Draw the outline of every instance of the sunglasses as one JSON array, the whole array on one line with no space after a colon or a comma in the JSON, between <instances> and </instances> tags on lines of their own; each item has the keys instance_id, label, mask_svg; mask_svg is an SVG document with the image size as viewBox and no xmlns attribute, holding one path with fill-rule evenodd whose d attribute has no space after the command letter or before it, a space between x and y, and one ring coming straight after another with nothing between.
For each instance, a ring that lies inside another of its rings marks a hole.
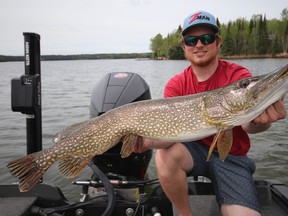
<instances>
[{"instance_id":1,"label":"sunglasses","mask_svg":"<svg viewBox=\"0 0 288 216\"><path fill-rule=\"evenodd\" d=\"M184 37L184 44L187 46L196 46L196 45L198 42L199 39L203 45L206 45L214 43L215 40L217 36L216 34L202 34L204 35L196 36L190 36Z\"/></svg>"}]
</instances>

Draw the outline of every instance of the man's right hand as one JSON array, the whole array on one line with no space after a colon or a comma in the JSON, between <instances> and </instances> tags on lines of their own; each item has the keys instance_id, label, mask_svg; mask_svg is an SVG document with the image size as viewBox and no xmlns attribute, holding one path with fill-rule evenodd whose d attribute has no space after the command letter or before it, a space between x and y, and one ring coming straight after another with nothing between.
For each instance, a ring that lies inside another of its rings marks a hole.
<instances>
[{"instance_id":1,"label":"man's right hand","mask_svg":"<svg viewBox=\"0 0 288 216\"><path fill-rule=\"evenodd\" d=\"M134 148L134 152L137 153L141 153L149 149L163 149L168 147L175 143L173 142L158 140L149 139L144 137L138 136L137 142Z\"/></svg>"}]
</instances>

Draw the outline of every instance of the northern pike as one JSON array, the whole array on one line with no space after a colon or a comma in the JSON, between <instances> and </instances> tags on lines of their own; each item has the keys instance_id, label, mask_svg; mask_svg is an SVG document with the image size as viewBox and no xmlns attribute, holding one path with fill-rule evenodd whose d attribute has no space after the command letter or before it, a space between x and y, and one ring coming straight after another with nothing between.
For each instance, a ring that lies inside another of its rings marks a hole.
<instances>
[{"instance_id":1,"label":"northern pike","mask_svg":"<svg viewBox=\"0 0 288 216\"><path fill-rule=\"evenodd\" d=\"M251 121L264 111L267 107L285 96L288 90L288 64L272 73L266 75L247 78L218 89L197 94L170 98L143 101L131 103L111 110L102 115L84 122L69 127L65 129L56 136L55 143L51 148L34 153L13 161L8 164L11 173L19 179L19 189L23 192L30 190L41 178L48 168L58 160L60 173L65 177L70 178L78 176L95 155L102 154L122 140L121 157L127 157L133 152L138 137L143 137L154 139L180 142L198 140L215 134L211 149L208 155L208 160L215 145L217 144L221 160L225 158L229 153L232 143L232 128Z\"/></svg>"}]
</instances>

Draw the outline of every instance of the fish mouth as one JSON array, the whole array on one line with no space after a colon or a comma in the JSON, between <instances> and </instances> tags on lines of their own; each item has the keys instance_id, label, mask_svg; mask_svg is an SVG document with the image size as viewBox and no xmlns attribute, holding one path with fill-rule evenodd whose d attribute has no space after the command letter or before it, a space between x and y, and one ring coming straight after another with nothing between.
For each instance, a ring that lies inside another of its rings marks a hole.
<instances>
[{"instance_id":1,"label":"fish mouth","mask_svg":"<svg viewBox=\"0 0 288 216\"><path fill-rule=\"evenodd\" d=\"M250 115L250 114L256 117L260 114L270 105L283 98L287 92L288 90L288 63L286 66L282 67L279 69L275 70L275 72L271 74L265 75L259 77L259 81L252 87L251 88L249 92L252 106L251 106L249 110L247 110L247 114Z\"/></svg>"},{"instance_id":2,"label":"fish mouth","mask_svg":"<svg viewBox=\"0 0 288 216\"><path fill-rule=\"evenodd\" d=\"M275 94L279 95L281 92L283 97L284 96L288 89L288 64L283 67L276 69L274 73L266 75L260 77L259 81L253 88L254 99L256 99L262 96L263 95L265 95L269 97L270 94Z\"/></svg>"},{"instance_id":3,"label":"fish mouth","mask_svg":"<svg viewBox=\"0 0 288 216\"><path fill-rule=\"evenodd\" d=\"M232 89L229 94L223 95L217 93L218 100L223 100L218 107L214 107L209 104L209 98L203 97L205 108L204 118L211 124L217 124L223 126L227 125L238 126L253 120L258 116L270 105L274 103L284 97L288 90L288 65L287 65L275 71L273 74L251 77L240 80L237 84L238 85L236 89ZM230 93L231 97L228 97Z\"/></svg>"}]
</instances>

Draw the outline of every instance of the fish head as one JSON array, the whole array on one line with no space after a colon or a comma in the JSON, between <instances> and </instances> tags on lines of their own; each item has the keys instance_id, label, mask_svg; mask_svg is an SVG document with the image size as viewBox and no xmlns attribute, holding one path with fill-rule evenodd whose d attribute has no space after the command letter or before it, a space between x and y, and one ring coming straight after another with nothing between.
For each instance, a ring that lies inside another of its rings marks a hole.
<instances>
[{"instance_id":1,"label":"fish head","mask_svg":"<svg viewBox=\"0 0 288 216\"><path fill-rule=\"evenodd\" d=\"M238 126L251 121L263 112L267 107L285 96L288 91L288 64L287 66L282 67L274 72L266 75L245 78L229 85L223 88L220 88L203 95L204 116L207 122L221 126L230 127Z\"/></svg>"},{"instance_id":2,"label":"fish head","mask_svg":"<svg viewBox=\"0 0 288 216\"><path fill-rule=\"evenodd\" d=\"M253 88L251 91L253 94L253 98L259 107L264 105L261 105L266 103L271 104L284 97L288 90L288 63L287 65L278 69L274 72L266 75L261 76L261 77L257 83Z\"/></svg>"},{"instance_id":3,"label":"fish head","mask_svg":"<svg viewBox=\"0 0 288 216\"><path fill-rule=\"evenodd\" d=\"M247 93L249 96L251 107L245 111L245 114L252 120L262 113L267 107L284 97L288 91L288 65L283 66L272 73L265 75L261 76L259 80Z\"/></svg>"}]
</instances>

